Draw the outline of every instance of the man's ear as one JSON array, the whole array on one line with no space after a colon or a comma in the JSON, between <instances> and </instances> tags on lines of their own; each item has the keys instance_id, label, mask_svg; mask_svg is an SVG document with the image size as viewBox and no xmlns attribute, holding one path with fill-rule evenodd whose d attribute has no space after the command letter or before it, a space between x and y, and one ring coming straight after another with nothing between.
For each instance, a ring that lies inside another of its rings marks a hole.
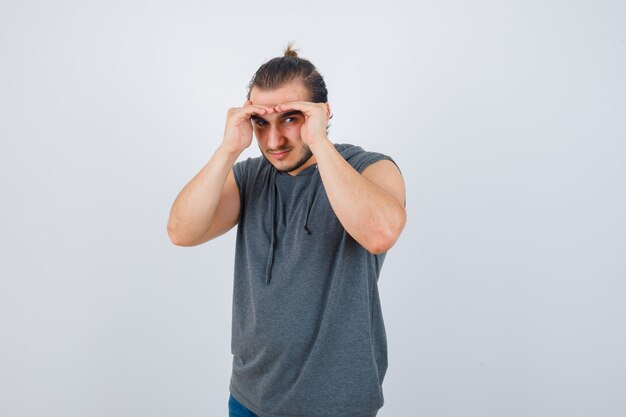
<instances>
[{"instance_id":1,"label":"man's ear","mask_svg":"<svg viewBox=\"0 0 626 417\"><path fill-rule=\"evenodd\" d=\"M330 104L327 102L325 103L327 107L327 120L331 119L330 118L331 112Z\"/></svg>"}]
</instances>

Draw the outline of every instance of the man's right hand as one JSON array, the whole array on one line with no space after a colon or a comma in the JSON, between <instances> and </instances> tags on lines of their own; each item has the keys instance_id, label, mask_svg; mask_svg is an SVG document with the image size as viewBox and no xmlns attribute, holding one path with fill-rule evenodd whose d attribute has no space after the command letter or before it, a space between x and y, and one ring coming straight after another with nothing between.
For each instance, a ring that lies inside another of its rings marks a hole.
<instances>
[{"instance_id":1,"label":"man's right hand","mask_svg":"<svg viewBox=\"0 0 626 417\"><path fill-rule=\"evenodd\" d=\"M221 147L227 153L233 155L238 155L251 145L252 140L252 135L253 131L252 124L250 117L255 114L260 115L272 113L276 110L272 107L251 104L251 100L245 100L243 107L238 107L230 108L227 112L227 118L223 141Z\"/></svg>"}]
</instances>

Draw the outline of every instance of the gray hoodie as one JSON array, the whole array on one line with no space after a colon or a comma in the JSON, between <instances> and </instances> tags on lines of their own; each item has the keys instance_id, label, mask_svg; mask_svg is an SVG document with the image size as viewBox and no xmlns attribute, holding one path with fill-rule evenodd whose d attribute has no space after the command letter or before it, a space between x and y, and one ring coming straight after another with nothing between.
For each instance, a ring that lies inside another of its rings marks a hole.
<instances>
[{"instance_id":1,"label":"gray hoodie","mask_svg":"<svg viewBox=\"0 0 626 417\"><path fill-rule=\"evenodd\" d=\"M385 254L375 255L368 252L347 233L332 210L316 165L309 166L295 176L277 171L263 156L235 163L234 173L241 197L241 207L236 242L231 349L234 359L229 391L236 399L260 417L373 417L384 402L382 384L387 367L387 344L377 284ZM360 173L371 163L391 157L346 144L335 144L336 149Z\"/></svg>"}]
</instances>

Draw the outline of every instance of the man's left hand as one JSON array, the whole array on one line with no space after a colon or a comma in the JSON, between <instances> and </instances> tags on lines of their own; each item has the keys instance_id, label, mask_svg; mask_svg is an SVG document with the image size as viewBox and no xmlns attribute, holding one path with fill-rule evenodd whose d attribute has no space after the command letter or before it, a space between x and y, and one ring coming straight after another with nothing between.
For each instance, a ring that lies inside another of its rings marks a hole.
<instances>
[{"instance_id":1,"label":"man's left hand","mask_svg":"<svg viewBox=\"0 0 626 417\"><path fill-rule=\"evenodd\" d=\"M314 144L328 139L326 131L328 121L330 117L330 109L328 103L298 102L289 102L280 104L275 106L275 110L280 113L295 110L301 111L304 115L305 121L301 128L301 136L302 140L306 145L310 146Z\"/></svg>"}]
</instances>

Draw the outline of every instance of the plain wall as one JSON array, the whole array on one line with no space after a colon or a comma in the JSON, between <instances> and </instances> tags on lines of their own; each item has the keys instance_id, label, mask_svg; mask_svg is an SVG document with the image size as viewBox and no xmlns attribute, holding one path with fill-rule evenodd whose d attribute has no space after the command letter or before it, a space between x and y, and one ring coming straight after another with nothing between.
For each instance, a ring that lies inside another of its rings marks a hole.
<instances>
[{"instance_id":1,"label":"plain wall","mask_svg":"<svg viewBox=\"0 0 626 417\"><path fill-rule=\"evenodd\" d=\"M222 139L227 108L243 104L248 81L261 63L280 55L289 40L318 67L327 82L333 116L330 137L335 143L351 143L392 156L402 169L407 188L408 223L399 241L388 253L379 284L389 346L389 367L383 387L386 402L378 416L479 417L626 416L626 192L626 3L619 1L486 1L285 2L135 1L0 1L0 219L0 415L8 417L226 416L231 361L230 344L234 232L192 249L172 245L165 230L170 209L178 192L205 164ZM259 154L255 143L243 156Z\"/></svg>"}]
</instances>

